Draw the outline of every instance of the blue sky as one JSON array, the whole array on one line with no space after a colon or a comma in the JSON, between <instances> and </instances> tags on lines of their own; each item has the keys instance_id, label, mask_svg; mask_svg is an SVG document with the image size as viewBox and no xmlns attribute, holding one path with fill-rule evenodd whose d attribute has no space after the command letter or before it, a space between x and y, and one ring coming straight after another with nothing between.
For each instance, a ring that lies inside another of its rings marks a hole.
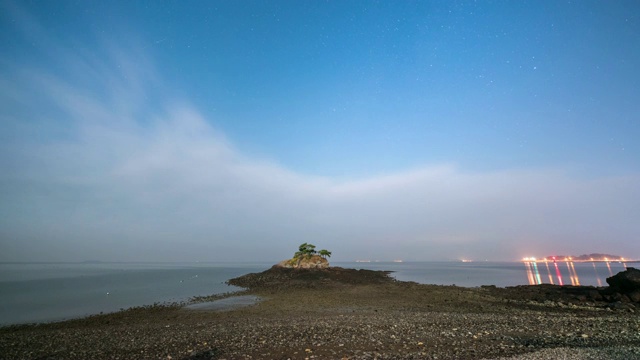
<instances>
[{"instance_id":1,"label":"blue sky","mask_svg":"<svg viewBox=\"0 0 640 360\"><path fill-rule=\"evenodd\" d=\"M502 259L557 253L609 252L639 258L640 170L640 70L640 7L636 2L546 1L499 2L245 1L231 2L3 1L0 13L0 164L5 171L0 176L0 260L231 260L285 257L304 240L332 250L336 259L366 258L428 260L466 257ZM261 256L247 256L247 249L256 249Z\"/></svg>"}]
</instances>

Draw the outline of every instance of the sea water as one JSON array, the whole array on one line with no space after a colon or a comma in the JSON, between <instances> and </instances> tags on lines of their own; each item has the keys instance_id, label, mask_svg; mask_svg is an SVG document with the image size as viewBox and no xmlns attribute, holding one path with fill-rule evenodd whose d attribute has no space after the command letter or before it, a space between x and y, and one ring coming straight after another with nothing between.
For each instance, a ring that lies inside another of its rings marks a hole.
<instances>
[{"instance_id":1,"label":"sea water","mask_svg":"<svg viewBox=\"0 0 640 360\"><path fill-rule=\"evenodd\" d=\"M57 321L156 303L185 301L194 296L203 296L239 290L235 287L226 285L225 281L244 274L263 271L269 268L273 263L254 263L240 264L218 263L90 263L8 264L0 264L0 325ZM331 265L349 268L393 271L392 276L399 280L428 284L474 287L484 285L495 285L500 287L531 284L532 282L574 284L598 286L606 286L605 278L625 269L623 263L573 263L576 272L569 273L567 264L559 261L557 272L554 264L537 263L538 272L533 274L525 263L517 262L355 262L336 262Z\"/></svg>"},{"instance_id":2,"label":"sea water","mask_svg":"<svg viewBox=\"0 0 640 360\"><path fill-rule=\"evenodd\" d=\"M606 278L625 270L627 266L636 266L632 264L628 264L617 262L600 263L583 262L585 263L560 261L556 263L550 262L537 262L537 273L532 266L522 262L496 262L476 261L472 262L451 261L445 262L362 262L335 264L341 266L346 267L376 270L386 270L393 271L392 276L401 281L411 281L423 284L448 285L454 285L466 287L475 287L485 285L494 285L500 287L523 285L533 285L541 283L568 285L607 286Z\"/></svg>"},{"instance_id":3,"label":"sea water","mask_svg":"<svg viewBox=\"0 0 640 360\"><path fill-rule=\"evenodd\" d=\"M203 296L234 291L240 288L225 285L226 280L248 273L262 271L271 266L266 264L223 264L191 263L187 264L119 263L66 263L40 264L0 264L0 325L34 322L48 322L81 317L94 314L112 312L136 306L150 305L155 303L176 302L184 301L195 296Z\"/></svg>"}]
</instances>

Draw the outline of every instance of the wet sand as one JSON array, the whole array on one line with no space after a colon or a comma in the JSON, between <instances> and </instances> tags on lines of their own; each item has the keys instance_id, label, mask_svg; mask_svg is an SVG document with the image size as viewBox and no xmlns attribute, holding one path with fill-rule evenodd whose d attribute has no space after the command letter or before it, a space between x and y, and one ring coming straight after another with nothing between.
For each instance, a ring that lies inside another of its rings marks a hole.
<instances>
[{"instance_id":1,"label":"wet sand","mask_svg":"<svg viewBox=\"0 0 640 360\"><path fill-rule=\"evenodd\" d=\"M242 296L231 296L217 300L205 302L195 303L184 306L184 310L201 311L232 311L243 307L255 305L264 299L257 296L251 295L246 295Z\"/></svg>"},{"instance_id":2,"label":"wet sand","mask_svg":"<svg viewBox=\"0 0 640 360\"><path fill-rule=\"evenodd\" d=\"M547 359L551 358L640 359L640 318L634 304L615 307L585 299L556 287L522 287L502 289L491 287L469 288L427 285L395 281L382 272L333 269L325 272L275 271L248 275L229 282L249 289L236 295L258 297L264 300L251 305L224 311L218 309L193 311L180 306L154 306L58 323L0 328L0 353L7 359L341 359ZM198 298L199 303L219 298Z\"/></svg>"}]
</instances>

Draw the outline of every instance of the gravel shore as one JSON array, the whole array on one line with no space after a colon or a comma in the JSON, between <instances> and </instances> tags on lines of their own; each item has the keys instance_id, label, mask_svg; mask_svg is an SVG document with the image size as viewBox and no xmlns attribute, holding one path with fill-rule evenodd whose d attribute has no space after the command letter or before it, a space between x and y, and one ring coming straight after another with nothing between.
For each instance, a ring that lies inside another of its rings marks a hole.
<instances>
[{"instance_id":1,"label":"gravel shore","mask_svg":"<svg viewBox=\"0 0 640 360\"><path fill-rule=\"evenodd\" d=\"M257 296L262 300L254 305L225 311L188 310L179 305L136 308L116 313L51 324L25 325L0 328L0 354L6 359L640 359L640 317L634 304L619 306L587 301L558 287L518 287L503 289L492 287L468 288L428 285L394 281L384 272L334 268L320 271L272 270L231 280L230 283L248 288L239 294ZM201 302L215 300L215 297L196 299Z\"/></svg>"}]
</instances>

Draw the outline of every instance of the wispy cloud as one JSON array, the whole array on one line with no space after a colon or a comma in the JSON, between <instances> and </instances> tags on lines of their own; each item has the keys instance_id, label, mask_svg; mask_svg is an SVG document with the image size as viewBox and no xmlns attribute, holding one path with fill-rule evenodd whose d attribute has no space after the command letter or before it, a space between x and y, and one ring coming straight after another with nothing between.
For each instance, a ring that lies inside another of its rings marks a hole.
<instances>
[{"instance_id":1,"label":"wispy cloud","mask_svg":"<svg viewBox=\"0 0 640 360\"><path fill-rule=\"evenodd\" d=\"M343 180L307 175L274 162L245 155L186 100L172 99L150 61L137 50L107 46L103 57L57 48L56 54L68 65L56 73L31 64L17 64L4 60L0 80L1 119L5 142L0 146L0 247L0 260L81 260L86 259L123 260L276 260L288 255L300 242L309 241L332 250L338 259L371 258L434 259L464 257L507 259L529 254L603 251L639 255L634 244L640 231L637 216L640 202L639 175L585 179L562 169L511 169L489 172L467 172L451 164L440 164L372 178Z\"/></svg>"}]
</instances>

